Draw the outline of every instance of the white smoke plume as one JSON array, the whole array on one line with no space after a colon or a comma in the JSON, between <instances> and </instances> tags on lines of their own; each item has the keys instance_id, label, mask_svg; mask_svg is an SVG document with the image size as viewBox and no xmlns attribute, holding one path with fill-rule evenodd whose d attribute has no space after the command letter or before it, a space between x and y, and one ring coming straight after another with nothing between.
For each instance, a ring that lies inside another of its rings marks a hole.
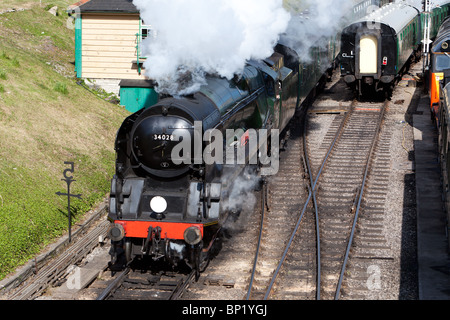
<instances>
[{"instance_id":1,"label":"white smoke plume","mask_svg":"<svg viewBox=\"0 0 450 320\"><path fill-rule=\"evenodd\" d=\"M253 210L253 208L256 203L256 198L254 194L254 189L260 181L260 177L254 172L252 172L252 169L247 167L242 174L235 179L231 187L231 191L228 197L222 204L222 208L229 211L234 211L239 210L244 208L248 210Z\"/></svg>"},{"instance_id":2,"label":"white smoke plume","mask_svg":"<svg viewBox=\"0 0 450 320\"><path fill-rule=\"evenodd\" d=\"M286 30L291 15L283 8L283 0L134 0L133 4L140 10L141 17L145 23L151 24L155 36L149 37L142 42L142 54L146 56L147 60L144 64L147 76L159 84L157 91L174 95L188 94L197 91L201 85L205 83L205 74L214 74L231 79L234 75L242 72L247 60L252 59L265 59L273 53L273 48L282 33Z\"/></svg>"},{"instance_id":3,"label":"white smoke plume","mask_svg":"<svg viewBox=\"0 0 450 320\"><path fill-rule=\"evenodd\" d=\"M240 231L242 227L248 224L248 220L252 219L257 203L257 198L255 194L255 189L260 182L260 176L250 168L247 167L242 174L235 179L230 189L231 191L228 197L224 199L221 205L222 210L226 210L234 214L239 212L238 219L238 224L233 218L229 218L225 224L224 227L228 232Z\"/></svg>"},{"instance_id":4,"label":"white smoke plume","mask_svg":"<svg viewBox=\"0 0 450 320\"><path fill-rule=\"evenodd\" d=\"M309 0L295 1L289 1L289 8L296 11L298 7L306 10L300 13L293 14L286 32L282 37L284 42L296 50L300 57L301 61L307 62L311 61L310 50L313 47L321 47L325 48L329 40L337 35L339 31L343 29L344 24L347 22L354 5L354 1L344 0Z\"/></svg>"}]
</instances>

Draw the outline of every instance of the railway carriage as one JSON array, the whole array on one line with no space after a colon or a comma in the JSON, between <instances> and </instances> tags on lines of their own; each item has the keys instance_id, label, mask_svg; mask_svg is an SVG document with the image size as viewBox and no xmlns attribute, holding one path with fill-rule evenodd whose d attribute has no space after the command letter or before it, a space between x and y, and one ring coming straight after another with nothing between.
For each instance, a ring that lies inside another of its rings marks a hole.
<instances>
[{"instance_id":1,"label":"railway carriage","mask_svg":"<svg viewBox=\"0 0 450 320\"><path fill-rule=\"evenodd\" d=\"M432 9L431 7L430 16L431 23L430 28L430 39L434 39L437 35L439 31L442 24L450 14L450 0L433 0L431 3ZM423 27L426 22L427 16L424 12L421 12L421 23Z\"/></svg>"},{"instance_id":2,"label":"railway carriage","mask_svg":"<svg viewBox=\"0 0 450 320\"><path fill-rule=\"evenodd\" d=\"M450 18L447 18L440 27L431 50L429 77L430 101L431 115L437 128L439 136L438 142L443 190L443 197L448 218L449 214L450 200L450 139L450 112L449 114L450 103Z\"/></svg>"},{"instance_id":3,"label":"railway carriage","mask_svg":"<svg viewBox=\"0 0 450 320\"><path fill-rule=\"evenodd\" d=\"M362 96L370 92L388 91L392 88L394 80L404 69L410 57L416 53L420 40L420 18L418 9L402 3L391 3L375 11L369 15L353 23L345 28L342 33L340 62L341 66L341 75L346 83L354 89L358 96Z\"/></svg>"},{"instance_id":4,"label":"railway carriage","mask_svg":"<svg viewBox=\"0 0 450 320\"><path fill-rule=\"evenodd\" d=\"M443 185L448 188L450 180L450 153L449 155L450 147L450 126L449 128L450 120L450 109L449 111L450 103L450 83L445 86L446 87L441 87L442 91L442 96L441 105L439 109L438 116L440 120L438 125L439 137L439 147L440 151L442 168L443 174Z\"/></svg>"},{"instance_id":5,"label":"railway carriage","mask_svg":"<svg viewBox=\"0 0 450 320\"><path fill-rule=\"evenodd\" d=\"M442 23L431 49L430 59L429 80L428 84L430 96L430 106L433 114L436 118L438 116L440 97L440 83L444 78L444 71L450 69L450 19L447 19Z\"/></svg>"},{"instance_id":6,"label":"railway carriage","mask_svg":"<svg viewBox=\"0 0 450 320\"><path fill-rule=\"evenodd\" d=\"M342 33L341 58L341 74L347 84L355 90L359 97L375 92L385 92L386 96L393 87L397 78L406 70L411 59L418 58L424 36L426 21L428 14L422 11L421 7L412 6L405 3L390 3L345 28ZM429 27L430 38L434 39L442 23L450 13L450 0L445 0L432 1L432 7L429 15L431 23Z\"/></svg>"},{"instance_id":7,"label":"railway carriage","mask_svg":"<svg viewBox=\"0 0 450 320\"><path fill-rule=\"evenodd\" d=\"M443 188L442 189L447 217L447 225L450 218L450 68L445 71L446 81L445 87L442 82L440 86L441 94L437 116L438 121L436 122L439 135L439 148L442 183Z\"/></svg>"}]
</instances>

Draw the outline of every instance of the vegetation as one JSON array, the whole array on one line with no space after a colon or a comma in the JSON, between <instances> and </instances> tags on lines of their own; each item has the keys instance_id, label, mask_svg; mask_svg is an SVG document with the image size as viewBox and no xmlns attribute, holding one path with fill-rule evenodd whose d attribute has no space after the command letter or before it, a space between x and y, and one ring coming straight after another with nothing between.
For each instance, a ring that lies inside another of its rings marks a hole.
<instances>
[{"instance_id":1,"label":"vegetation","mask_svg":"<svg viewBox=\"0 0 450 320\"><path fill-rule=\"evenodd\" d=\"M0 11L7 9L13 9L11 8L18 9L23 8L28 9L33 7L38 6L44 9L52 7L57 6L63 9L67 8L71 4L72 4L78 1L56 0L2 0L0 3Z\"/></svg>"},{"instance_id":2,"label":"vegetation","mask_svg":"<svg viewBox=\"0 0 450 320\"><path fill-rule=\"evenodd\" d=\"M75 163L74 181L71 186L72 193L82 194L82 200L75 199L71 200L73 223L82 218L84 213L103 200L108 191L111 178L114 172L114 140L116 132L128 112L118 106L104 101L77 84L74 74L74 31L66 27L68 17L64 10L72 1L53 1L60 9L57 17L44 10L54 4L49 1L31 1L2 0L1 8L28 6L28 10L0 15L0 251L0 279L37 254L42 248L67 231L67 197L58 197L55 192L66 192L66 183L62 181L63 171L70 167L63 162L70 161Z\"/></svg>"}]
</instances>

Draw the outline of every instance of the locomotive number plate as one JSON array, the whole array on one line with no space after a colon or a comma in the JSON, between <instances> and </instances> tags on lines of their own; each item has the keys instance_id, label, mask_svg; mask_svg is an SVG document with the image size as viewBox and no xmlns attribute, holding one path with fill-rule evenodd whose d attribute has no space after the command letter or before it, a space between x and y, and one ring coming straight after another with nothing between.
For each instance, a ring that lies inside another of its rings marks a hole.
<instances>
[{"instance_id":1,"label":"locomotive number plate","mask_svg":"<svg viewBox=\"0 0 450 320\"><path fill-rule=\"evenodd\" d=\"M153 140L156 141L173 141L175 140L175 136L172 134L154 134L153 136Z\"/></svg>"}]
</instances>

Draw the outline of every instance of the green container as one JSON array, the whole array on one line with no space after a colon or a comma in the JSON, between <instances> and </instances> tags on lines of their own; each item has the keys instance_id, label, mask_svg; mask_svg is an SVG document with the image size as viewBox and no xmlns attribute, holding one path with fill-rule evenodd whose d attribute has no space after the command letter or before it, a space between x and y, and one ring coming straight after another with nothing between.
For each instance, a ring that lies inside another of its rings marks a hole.
<instances>
[{"instance_id":1,"label":"green container","mask_svg":"<svg viewBox=\"0 0 450 320\"><path fill-rule=\"evenodd\" d=\"M122 80L119 85L120 85L120 104L126 108L129 111L133 113L138 111L144 108L150 107L158 102L158 93L154 90L155 84L153 81L147 80Z\"/></svg>"}]
</instances>

